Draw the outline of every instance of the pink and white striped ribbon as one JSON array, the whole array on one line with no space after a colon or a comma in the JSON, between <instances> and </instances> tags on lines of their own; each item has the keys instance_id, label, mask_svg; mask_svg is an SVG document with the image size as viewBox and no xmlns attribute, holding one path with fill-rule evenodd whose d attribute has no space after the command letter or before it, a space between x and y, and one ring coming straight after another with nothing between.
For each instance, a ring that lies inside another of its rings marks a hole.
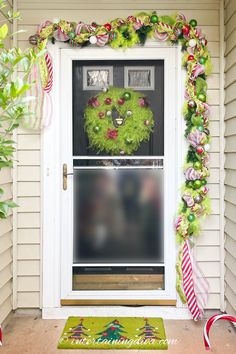
<instances>
[{"instance_id":1,"label":"pink and white striped ribbon","mask_svg":"<svg viewBox=\"0 0 236 354\"><path fill-rule=\"evenodd\" d=\"M225 320L229 321L233 323L236 323L236 318L233 316L225 314L217 314L215 315L214 315L208 319L204 327L204 333L203 333L205 348L206 350L210 350L211 348L209 337L209 332L212 325L218 320Z\"/></svg>"},{"instance_id":2,"label":"pink and white striped ribbon","mask_svg":"<svg viewBox=\"0 0 236 354\"><path fill-rule=\"evenodd\" d=\"M183 287L187 302L188 307L192 315L194 320L199 320L203 315L203 309L205 305L207 300L208 290L208 284L205 279L201 274L199 269L193 259L190 248L188 239L187 241L186 239L183 249L182 265L183 283Z\"/></svg>"},{"instance_id":3,"label":"pink and white striped ribbon","mask_svg":"<svg viewBox=\"0 0 236 354\"><path fill-rule=\"evenodd\" d=\"M51 91L53 83L53 69L52 60L49 54L47 53L46 52L45 59L48 71L48 81L44 89L45 92L48 93Z\"/></svg>"}]
</instances>

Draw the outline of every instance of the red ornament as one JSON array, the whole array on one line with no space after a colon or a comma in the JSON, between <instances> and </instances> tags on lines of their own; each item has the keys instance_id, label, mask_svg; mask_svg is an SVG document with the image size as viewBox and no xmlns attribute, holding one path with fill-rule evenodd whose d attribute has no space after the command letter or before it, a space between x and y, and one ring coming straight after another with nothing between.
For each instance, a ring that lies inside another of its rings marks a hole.
<instances>
[{"instance_id":1,"label":"red ornament","mask_svg":"<svg viewBox=\"0 0 236 354\"><path fill-rule=\"evenodd\" d=\"M108 333L107 332L103 332L102 335L104 336L108 336Z\"/></svg>"},{"instance_id":2,"label":"red ornament","mask_svg":"<svg viewBox=\"0 0 236 354\"><path fill-rule=\"evenodd\" d=\"M184 25L182 29L183 35L188 36L188 35L190 31L190 27L186 25Z\"/></svg>"},{"instance_id":3,"label":"red ornament","mask_svg":"<svg viewBox=\"0 0 236 354\"><path fill-rule=\"evenodd\" d=\"M107 138L111 139L115 139L114 140L118 137L118 130L114 129L112 129L108 128L107 133Z\"/></svg>"},{"instance_id":4,"label":"red ornament","mask_svg":"<svg viewBox=\"0 0 236 354\"><path fill-rule=\"evenodd\" d=\"M204 152L204 148L202 146L198 146L196 150L197 153L199 154L203 154Z\"/></svg>"},{"instance_id":5,"label":"red ornament","mask_svg":"<svg viewBox=\"0 0 236 354\"><path fill-rule=\"evenodd\" d=\"M189 55L187 60L190 61L194 60L194 56L193 55Z\"/></svg>"},{"instance_id":6,"label":"red ornament","mask_svg":"<svg viewBox=\"0 0 236 354\"><path fill-rule=\"evenodd\" d=\"M104 104L110 105L112 103L112 99L108 97L106 98L105 98L104 102L106 103Z\"/></svg>"},{"instance_id":7,"label":"red ornament","mask_svg":"<svg viewBox=\"0 0 236 354\"><path fill-rule=\"evenodd\" d=\"M106 23L105 25L104 23L104 26L108 32L111 31L111 24L110 23Z\"/></svg>"},{"instance_id":8,"label":"red ornament","mask_svg":"<svg viewBox=\"0 0 236 354\"><path fill-rule=\"evenodd\" d=\"M98 115L101 120L105 115L105 113L103 112L99 112Z\"/></svg>"},{"instance_id":9,"label":"red ornament","mask_svg":"<svg viewBox=\"0 0 236 354\"><path fill-rule=\"evenodd\" d=\"M112 326L111 329L113 332L116 328Z\"/></svg>"},{"instance_id":10,"label":"red ornament","mask_svg":"<svg viewBox=\"0 0 236 354\"><path fill-rule=\"evenodd\" d=\"M119 105L123 105L125 102L124 98L119 98L117 102L118 102Z\"/></svg>"}]
</instances>

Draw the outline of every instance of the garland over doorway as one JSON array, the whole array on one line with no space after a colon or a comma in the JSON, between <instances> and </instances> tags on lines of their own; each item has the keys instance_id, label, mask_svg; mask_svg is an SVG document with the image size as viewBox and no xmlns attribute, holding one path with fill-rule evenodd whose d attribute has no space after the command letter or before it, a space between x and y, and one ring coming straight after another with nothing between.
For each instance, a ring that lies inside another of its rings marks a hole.
<instances>
[{"instance_id":1,"label":"garland over doorway","mask_svg":"<svg viewBox=\"0 0 236 354\"><path fill-rule=\"evenodd\" d=\"M193 260L190 245L189 238L194 239L200 232L200 219L210 213L207 182L209 171L208 167L210 142L209 121L209 106L207 102L207 84L206 80L211 71L212 66L205 36L197 25L197 21L193 19L188 22L183 14L175 16L159 16L155 13L142 13L136 16L130 16L113 20L100 26L95 22L89 25L82 22L77 23L61 20L47 21L39 26L37 34L30 37L30 43L36 45L40 48L46 48L48 40L67 42L69 46L81 49L86 46L93 45L100 47L107 45L115 49L132 47L136 45L144 45L147 38L153 38L160 41L168 41L170 45L178 44L182 46L183 55L182 62L186 70L185 93L185 100L183 110L183 114L186 124L186 128L184 134L188 143L188 150L184 167L185 182L182 187L178 213L175 223L176 235L176 240L179 246L179 252L176 266L177 274L177 290L182 301L187 304L194 320L199 320L202 316L208 290L207 282L201 274ZM45 92L49 93L52 87L52 63L48 52L45 57L40 63L40 70L42 85Z\"/></svg>"}]
</instances>

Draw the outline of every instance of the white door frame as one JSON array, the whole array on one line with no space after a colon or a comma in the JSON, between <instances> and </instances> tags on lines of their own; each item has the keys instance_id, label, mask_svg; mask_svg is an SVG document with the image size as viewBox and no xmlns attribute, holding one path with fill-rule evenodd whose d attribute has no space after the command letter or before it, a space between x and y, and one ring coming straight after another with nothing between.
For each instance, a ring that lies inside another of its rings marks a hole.
<instances>
[{"instance_id":1,"label":"white door frame","mask_svg":"<svg viewBox=\"0 0 236 354\"><path fill-rule=\"evenodd\" d=\"M185 145L183 135L183 121L181 114L184 95L183 72L181 68L181 56L180 47L150 41L143 47L136 47L125 51L112 49L108 47L103 48L91 47L80 49L71 49L65 43L50 44L48 48L53 60L54 74L54 81L53 88L50 94L52 99L53 115L50 125L42 131L42 137L42 242L42 306L46 316L54 310L61 308L60 299L97 299L154 299L176 299L175 280L176 275L175 270L176 248L173 221L179 196L178 187L182 181L182 167ZM164 171L169 171L165 178L165 195L168 195L168 203L165 203L165 215L169 215L165 222L165 245L166 275L168 279L165 291L161 290L139 291L71 291L72 277L67 275L71 273L72 257L72 237L65 237L72 234L72 223L65 223L65 213L68 213L66 220L73 214L72 199L72 179L68 181L68 191L62 191L62 164L67 162L68 172L73 172L72 157L72 141L72 60L95 60L101 60L158 59L163 59L165 63L164 75L165 79L164 105L165 119L164 123L165 137L165 164ZM66 208L60 208L63 204Z\"/></svg>"}]
</instances>

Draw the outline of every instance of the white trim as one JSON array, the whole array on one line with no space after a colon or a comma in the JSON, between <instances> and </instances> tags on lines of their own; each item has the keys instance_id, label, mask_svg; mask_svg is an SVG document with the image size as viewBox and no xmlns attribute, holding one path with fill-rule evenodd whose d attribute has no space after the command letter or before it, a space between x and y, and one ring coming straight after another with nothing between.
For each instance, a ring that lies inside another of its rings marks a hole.
<instances>
[{"instance_id":1,"label":"white trim","mask_svg":"<svg viewBox=\"0 0 236 354\"><path fill-rule=\"evenodd\" d=\"M175 215L178 195L177 185L180 186L180 174L182 164L176 164L176 150L180 151L177 160L182 156L181 142L184 141L181 129L178 122L182 122L181 109L182 111L183 95L179 98L176 92L183 92L183 82L180 72L176 73L176 62L180 68L180 50L176 47L172 47L151 41L146 44L145 48L133 48L126 51L115 51L110 48L86 48L82 50L68 48L63 44L49 45L48 48L52 56L54 68L54 85L51 93L53 102L53 116L51 125L43 131L42 138L42 197L43 241L43 309L60 307L60 298L94 299L98 298L139 299L176 299L175 280L175 262L176 254L175 237L172 219L168 219L165 228L165 259L169 259L166 263L166 276L169 280L165 290L135 291L89 291L71 292L72 286L72 277L68 276L71 272L72 258L70 238L66 239L64 235L70 235L72 231L72 223L63 222L66 213L71 216L73 212L73 198L71 184L68 177L68 191L62 191L62 163L67 163L68 171L72 171L72 144L65 144L72 131L72 119L66 119L72 116L72 87L71 83L72 73L72 60L85 60L104 59L108 60L147 59L165 59L165 108L165 153L167 157L164 161L165 170L169 172L169 181L164 185L165 193L168 197L168 203L165 203L165 215ZM60 205L67 205L62 218L60 212ZM60 246L60 232L64 237ZM172 84L176 81L176 86Z\"/></svg>"},{"instance_id":2,"label":"white trim","mask_svg":"<svg viewBox=\"0 0 236 354\"><path fill-rule=\"evenodd\" d=\"M224 135L225 131L225 124L224 120L225 114L225 105L224 107L225 92L224 88L225 84L225 76L224 72L225 64L225 43L224 39L225 35L224 16L224 1L221 1L220 8L220 103L220 119L219 124L220 138L220 180L219 184L220 190L220 309L223 313L226 307L225 300L225 286L224 282L225 266L224 262L225 260L225 223L225 203L224 199L225 195L225 171L224 167L225 163L225 156L224 152L225 148L225 139Z\"/></svg>"},{"instance_id":3,"label":"white trim","mask_svg":"<svg viewBox=\"0 0 236 354\"><path fill-rule=\"evenodd\" d=\"M116 306L64 306L60 308L44 308L42 312L42 319L66 319L70 316L87 317L93 317L95 316L106 317L106 316L113 317L161 317L164 319L183 320L188 319L192 319L191 314L187 308L179 308L167 306L144 306L138 307Z\"/></svg>"}]
</instances>

